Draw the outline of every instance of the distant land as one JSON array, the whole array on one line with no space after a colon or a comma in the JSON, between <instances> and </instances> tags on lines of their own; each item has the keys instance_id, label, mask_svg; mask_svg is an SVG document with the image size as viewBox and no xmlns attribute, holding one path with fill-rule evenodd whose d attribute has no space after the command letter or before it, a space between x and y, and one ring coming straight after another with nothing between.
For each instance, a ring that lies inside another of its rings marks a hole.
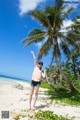
<instances>
[{"instance_id":1,"label":"distant land","mask_svg":"<svg viewBox=\"0 0 80 120\"><path fill-rule=\"evenodd\" d=\"M24 81L27 82L25 81L29 82L31 81L23 78L21 78L12 76L1 74L0 73L0 77L5 78L16 80Z\"/></svg>"}]
</instances>

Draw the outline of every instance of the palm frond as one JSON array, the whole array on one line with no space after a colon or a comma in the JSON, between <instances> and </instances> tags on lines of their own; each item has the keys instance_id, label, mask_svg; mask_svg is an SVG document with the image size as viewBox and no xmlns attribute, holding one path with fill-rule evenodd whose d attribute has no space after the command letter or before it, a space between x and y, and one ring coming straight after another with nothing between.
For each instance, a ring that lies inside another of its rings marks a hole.
<instances>
[{"instance_id":1,"label":"palm frond","mask_svg":"<svg viewBox=\"0 0 80 120\"><path fill-rule=\"evenodd\" d=\"M44 11L36 10L32 11L28 14L31 16L36 19L36 20L40 22L40 26L41 24L42 26L48 28L46 27L51 27L46 15Z\"/></svg>"},{"instance_id":2,"label":"palm frond","mask_svg":"<svg viewBox=\"0 0 80 120\"><path fill-rule=\"evenodd\" d=\"M62 36L63 40L67 41L69 45L70 47L70 45L76 47L78 50L79 48L78 44L76 44L76 41L78 40L74 39L75 38L70 35L66 35L66 36L62 34Z\"/></svg>"},{"instance_id":3,"label":"palm frond","mask_svg":"<svg viewBox=\"0 0 80 120\"><path fill-rule=\"evenodd\" d=\"M38 29L33 29L29 34L27 38L26 38L21 42L26 43L25 46L26 47L34 42L38 42L42 41L45 37L46 36L46 32L42 30Z\"/></svg>"},{"instance_id":4,"label":"palm frond","mask_svg":"<svg viewBox=\"0 0 80 120\"><path fill-rule=\"evenodd\" d=\"M67 10L66 15L72 14L70 13L73 12L74 8L72 7Z\"/></svg>"},{"instance_id":5,"label":"palm frond","mask_svg":"<svg viewBox=\"0 0 80 120\"><path fill-rule=\"evenodd\" d=\"M64 18L67 18L69 14L70 15L74 10L74 8L73 7L69 8L66 12L63 12L64 16L63 14Z\"/></svg>"},{"instance_id":6,"label":"palm frond","mask_svg":"<svg viewBox=\"0 0 80 120\"><path fill-rule=\"evenodd\" d=\"M61 49L66 56L68 57L70 54L69 46L65 44L64 44L63 40L60 44Z\"/></svg>"},{"instance_id":7,"label":"palm frond","mask_svg":"<svg viewBox=\"0 0 80 120\"><path fill-rule=\"evenodd\" d=\"M38 56L38 59L41 59L43 55L47 55L49 51L51 48L52 42L51 38L48 38L41 48L40 48Z\"/></svg>"}]
</instances>

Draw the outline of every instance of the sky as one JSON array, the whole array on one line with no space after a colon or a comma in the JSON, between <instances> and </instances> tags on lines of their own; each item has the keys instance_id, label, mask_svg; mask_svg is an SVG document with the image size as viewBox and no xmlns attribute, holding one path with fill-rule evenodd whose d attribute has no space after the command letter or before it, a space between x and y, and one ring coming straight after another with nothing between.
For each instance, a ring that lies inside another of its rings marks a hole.
<instances>
[{"instance_id":1,"label":"sky","mask_svg":"<svg viewBox=\"0 0 80 120\"><path fill-rule=\"evenodd\" d=\"M2 74L14 76L23 78L27 79L31 79L32 72L34 68L32 55L31 55L30 51L34 51L37 57L37 55L39 50L42 44L43 43L34 44L26 48L25 49L23 44L21 44L21 40L25 38L30 30L36 27L37 28L41 27L40 26L36 21L31 19L27 14L30 10L33 10L39 7L43 9L43 8L45 5L54 4L53 0L0 0L0 74ZM70 15L70 19L68 20L67 21L67 25L68 27L71 23L71 18L74 18L75 15L79 13L80 7L80 3L78 4L74 4L72 5L76 8L75 12L74 12ZM43 58L42 61L44 62L44 66L43 69L49 65L51 57L50 53L49 55ZM64 20L64 28L65 26L66 20L65 22ZM71 7L71 4L67 6L70 7ZM74 0L77 1L79 0Z\"/></svg>"}]
</instances>

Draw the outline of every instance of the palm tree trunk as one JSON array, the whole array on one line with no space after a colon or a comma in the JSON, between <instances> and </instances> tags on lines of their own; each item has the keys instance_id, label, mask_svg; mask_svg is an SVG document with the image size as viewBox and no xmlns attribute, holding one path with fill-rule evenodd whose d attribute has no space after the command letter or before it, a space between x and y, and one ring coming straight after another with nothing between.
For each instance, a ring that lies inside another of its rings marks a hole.
<instances>
[{"instance_id":1,"label":"palm tree trunk","mask_svg":"<svg viewBox=\"0 0 80 120\"><path fill-rule=\"evenodd\" d=\"M56 61L57 66L59 70L59 71L62 75L69 85L71 92L75 92L76 89L74 87L72 83L68 77L66 75L61 69L58 63L58 61Z\"/></svg>"},{"instance_id":2,"label":"palm tree trunk","mask_svg":"<svg viewBox=\"0 0 80 120\"><path fill-rule=\"evenodd\" d=\"M46 75L46 80L47 82L50 86L55 92L59 92L58 91L49 81L47 74Z\"/></svg>"},{"instance_id":3,"label":"palm tree trunk","mask_svg":"<svg viewBox=\"0 0 80 120\"><path fill-rule=\"evenodd\" d=\"M77 79L77 75L76 66L76 61L74 55L72 59L73 65L73 72L76 79Z\"/></svg>"}]
</instances>

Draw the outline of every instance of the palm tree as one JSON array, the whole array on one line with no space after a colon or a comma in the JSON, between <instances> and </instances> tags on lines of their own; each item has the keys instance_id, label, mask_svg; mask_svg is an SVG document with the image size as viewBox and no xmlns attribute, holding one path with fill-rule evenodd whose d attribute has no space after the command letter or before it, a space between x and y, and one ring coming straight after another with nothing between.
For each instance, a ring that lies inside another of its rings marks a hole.
<instances>
[{"instance_id":1,"label":"palm tree","mask_svg":"<svg viewBox=\"0 0 80 120\"><path fill-rule=\"evenodd\" d=\"M70 71L71 71L72 75L73 73L76 79L77 79L79 75L80 67L79 69L80 63L80 53L77 53L79 52L75 49L74 48L71 52L71 53L66 62L66 66L68 66Z\"/></svg>"},{"instance_id":2,"label":"palm tree","mask_svg":"<svg viewBox=\"0 0 80 120\"><path fill-rule=\"evenodd\" d=\"M40 49L39 51L38 58L39 59L41 59L45 54L46 56L51 49L52 53L52 61L55 60L60 72L68 83L72 92L76 91L75 90L75 89L71 82L64 72L61 69L59 63L60 58L62 57L62 53L61 51L63 51L63 53L67 56L69 56L70 50L70 48L74 46L76 47L77 45L75 41L70 37L69 38L69 34L67 37L67 35L69 32L70 31L65 28L64 28L62 30L63 21L66 19L73 9L74 8L71 8L65 12L65 6L61 5L60 6L56 5L55 6L51 6L47 7L46 8L45 10L41 10L37 9L33 11L32 11L28 14L40 23L40 24L43 28L44 29L35 28L28 34L27 39L26 37L23 41L24 44L25 42L25 47L26 47L31 44L33 43L37 43L43 41L44 41L44 43ZM64 32L65 29L66 29L67 32ZM47 40L44 39L46 38Z\"/></svg>"},{"instance_id":3,"label":"palm tree","mask_svg":"<svg viewBox=\"0 0 80 120\"><path fill-rule=\"evenodd\" d=\"M73 24L70 26L74 29L73 30L77 29L78 32L76 33L80 33L80 14L78 14L75 19L73 19L74 24Z\"/></svg>"},{"instance_id":4,"label":"palm tree","mask_svg":"<svg viewBox=\"0 0 80 120\"><path fill-rule=\"evenodd\" d=\"M70 29L68 33L68 37L70 37L75 41L76 45L77 48L78 46L79 50L78 48L79 51L77 52L80 52L80 18L80 14L78 14L75 19L72 19L73 24L65 29Z\"/></svg>"}]
</instances>

